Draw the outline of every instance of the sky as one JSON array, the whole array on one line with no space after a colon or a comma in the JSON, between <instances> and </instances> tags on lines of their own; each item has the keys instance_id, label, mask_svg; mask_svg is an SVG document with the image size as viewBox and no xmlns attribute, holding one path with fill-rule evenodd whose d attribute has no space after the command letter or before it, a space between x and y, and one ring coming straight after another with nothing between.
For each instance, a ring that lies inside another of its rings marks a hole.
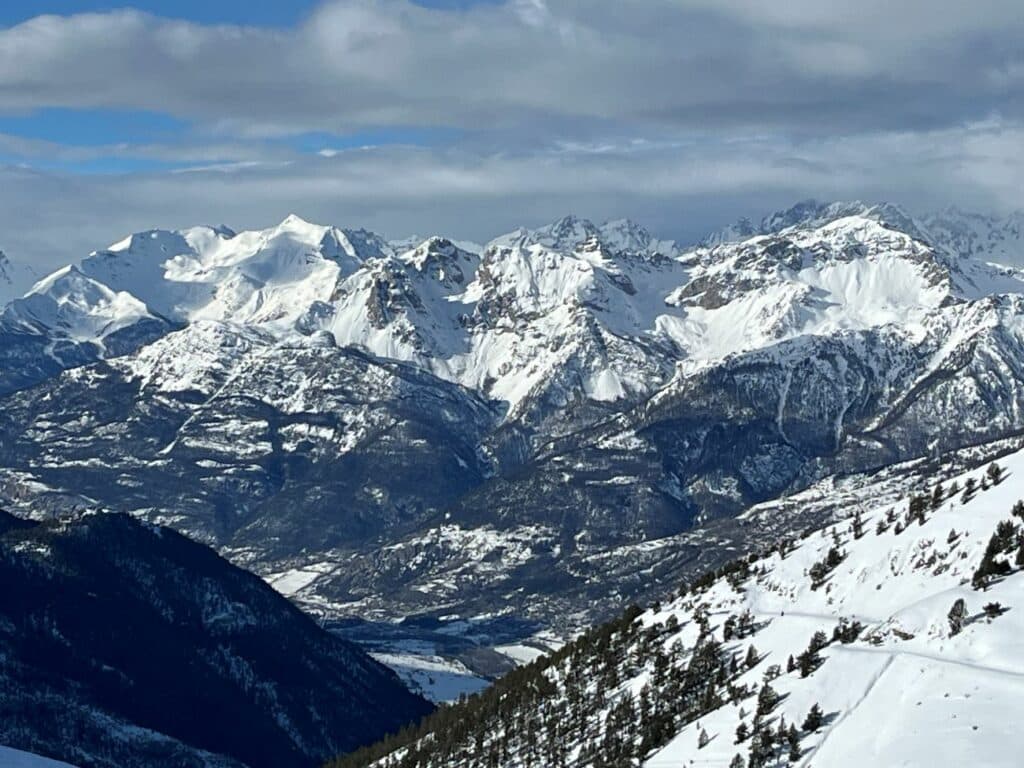
<instances>
[{"instance_id":1,"label":"sky","mask_svg":"<svg viewBox=\"0 0 1024 768\"><path fill-rule=\"evenodd\" d=\"M125 4L71 0L5 0L0 9L0 251L43 270L75 260L134 231L220 223L239 229L269 227L293 212L313 221L374 229L392 237L435 233L481 241L521 225L537 226L571 212L597 220L630 216L659 235L690 241L741 216L757 217L805 198L888 200L918 211L950 205L1000 214L1024 207L1024 18L1017 0L885 0L786 0L419 0L125 0Z\"/></svg>"}]
</instances>

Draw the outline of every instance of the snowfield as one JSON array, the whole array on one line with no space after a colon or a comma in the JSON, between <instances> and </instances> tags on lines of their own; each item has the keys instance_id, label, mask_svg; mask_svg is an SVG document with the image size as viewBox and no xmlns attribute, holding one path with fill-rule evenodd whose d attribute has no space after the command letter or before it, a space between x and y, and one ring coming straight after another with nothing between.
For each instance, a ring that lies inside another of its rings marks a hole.
<instances>
[{"instance_id":1,"label":"snowfield","mask_svg":"<svg viewBox=\"0 0 1024 768\"><path fill-rule=\"evenodd\" d=\"M801 745L806 755L798 765L840 768L847 766L1020 766L1024 735L1013 715L1024 701L1024 574L1019 570L979 591L970 582L998 522L1013 519L1020 528L1024 520L1011 517L1010 508L1024 496L1024 451L1000 462L1006 471L1004 479L965 503L959 494L897 534L894 524L880 534L875 529L891 510L901 523L908 504L883 507L864 517L864 537L855 540L847 522L813 534L783 558L776 553L757 563L764 572L748 581L738 593L724 579L697 597L699 603L709 605L712 625L748 609L761 629L750 639L763 659L746 677L746 682L759 685L765 669L776 663L786 670L788 656L800 654L816 630L830 636L842 617L865 625L858 640L848 644L834 643L820 653L825 662L807 678L785 673L771 684L783 698L771 717L799 725L815 702L825 711L827 723L818 733L805 736ZM722 707L681 730L669 744L646 760L646 766L726 766L742 748L734 743L741 708L751 709L749 702ZM686 644L696 641L691 595L644 616L644 622L659 623L674 615L684 627L680 634ZM834 531L847 557L816 590L807 571L832 548ZM964 599L969 617L963 631L952 637L948 615L956 600ZM1009 610L995 618L986 618L983 607L994 602ZM955 478L961 489L970 476L979 482L984 472L977 471ZM701 728L712 738L704 748L697 748ZM737 652L745 651L747 642L734 644Z\"/></svg>"}]
</instances>

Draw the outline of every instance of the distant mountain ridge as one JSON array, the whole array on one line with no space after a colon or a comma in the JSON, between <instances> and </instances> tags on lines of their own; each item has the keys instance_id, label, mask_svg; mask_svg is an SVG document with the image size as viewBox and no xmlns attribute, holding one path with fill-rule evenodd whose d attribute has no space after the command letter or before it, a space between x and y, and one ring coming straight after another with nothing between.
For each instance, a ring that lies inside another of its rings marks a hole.
<instances>
[{"instance_id":1,"label":"distant mountain ridge","mask_svg":"<svg viewBox=\"0 0 1024 768\"><path fill-rule=\"evenodd\" d=\"M299 585L291 596L324 616L487 615L497 607L546 620L589 611L612 589L656 590L617 565L655 545L674 569L704 550L700 532L747 509L837 475L856 473L1017 435L1024 429L1024 278L1013 264L1012 225L999 220L990 238L972 218L974 239L943 238L957 217L919 221L891 204L805 203L688 250L657 239L632 222L593 223L569 216L536 230L518 230L477 249L434 236L412 247L361 231L312 225L295 217L260 233L207 228L138 234L40 282L31 295L8 305L0 319L4 404L0 418L0 496L39 515L94 504L175 526L268 577Z\"/></svg>"}]
</instances>

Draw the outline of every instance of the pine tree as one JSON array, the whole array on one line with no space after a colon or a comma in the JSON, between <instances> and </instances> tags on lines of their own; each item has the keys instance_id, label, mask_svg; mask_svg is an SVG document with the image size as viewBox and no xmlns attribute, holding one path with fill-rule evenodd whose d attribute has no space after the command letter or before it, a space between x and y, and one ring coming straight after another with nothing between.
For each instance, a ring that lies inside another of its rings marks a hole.
<instances>
[{"instance_id":1,"label":"pine tree","mask_svg":"<svg viewBox=\"0 0 1024 768\"><path fill-rule=\"evenodd\" d=\"M750 645L745 660L745 664L748 669L755 667L759 661L759 655L754 645Z\"/></svg>"},{"instance_id":2,"label":"pine tree","mask_svg":"<svg viewBox=\"0 0 1024 768\"><path fill-rule=\"evenodd\" d=\"M757 713L762 716L771 712L778 702L778 695L772 687L768 683L764 683L759 691L757 703Z\"/></svg>"},{"instance_id":3,"label":"pine tree","mask_svg":"<svg viewBox=\"0 0 1024 768\"><path fill-rule=\"evenodd\" d=\"M925 496L914 496L910 499L906 522L907 526L916 519L922 526L925 521L925 514L930 502L929 498Z\"/></svg>"},{"instance_id":4,"label":"pine tree","mask_svg":"<svg viewBox=\"0 0 1024 768\"><path fill-rule=\"evenodd\" d=\"M1021 519L1024 520L1024 501L1018 500L1013 506L1011 511L1012 515Z\"/></svg>"},{"instance_id":5,"label":"pine tree","mask_svg":"<svg viewBox=\"0 0 1024 768\"><path fill-rule=\"evenodd\" d=\"M944 499L944 492L941 483L937 483L933 491L931 498L931 506L932 510L938 509L941 505Z\"/></svg>"},{"instance_id":6,"label":"pine tree","mask_svg":"<svg viewBox=\"0 0 1024 768\"><path fill-rule=\"evenodd\" d=\"M988 467L986 471L986 475L993 485L998 485L1001 481L1003 472L1001 467L996 462L992 462Z\"/></svg>"},{"instance_id":7,"label":"pine tree","mask_svg":"<svg viewBox=\"0 0 1024 768\"><path fill-rule=\"evenodd\" d=\"M967 503L975 496L977 484L973 477L969 477L965 482L964 490L961 499L962 503Z\"/></svg>"},{"instance_id":8,"label":"pine tree","mask_svg":"<svg viewBox=\"0 0 1024 768\"><path fill-rule=\"evenodd\" d=\"M1001 604L997 602L993 602L985 605L983 608L987 618L991 619L999 616L1003 613L1003 608Z\"/></svg>"},{"instance_id":9,"label":"pine tree","mask_svg":"<svg viewBox=\"0 0 1024 768\"><path fill-rule=\"evenodd\" d=\"M773 756L774 753L771 734L760 730L752 735L750 746L748 762L749 768L763 768Z\"/></svg>"},{"instance_id":10,"label":"pine tree","mask_svg":"<svg viewBox=\"0 0 1024 768\"><path fill-rule=\"evenodd\" d=\"M787 673L792 673L796 668L796 664L794 658L792 654L790 654L787 661Z\"/></svg>"},{"instance_id":11,"label":"pine tree","mask_svg":"<svg viewBox=\"0 0 1024 768\"><path fill-rule=\"evenodd\" d=\"M735 636L737 618L733 615L728 616L723 624L723 640L727 642Z\"/></svg>"},{"instance_id":12,"label":"pine tree","mask_svg":"<svg viewBox=\"0 0 1024 768\"><path fill-rule=\"evenodd\" d=\"M702 728L699 733L698 740L698 749L703 749L710 742L710 738L705 730Z\"/></svg>"},{"instance_id":13,"label":"pine tree","mask_svg":"<svg viewBox=\"0 0 1024 768\"><path fill-rule=\"evenodd\" d=\"M819 705L816 702L811 708L802 726L804 731L811 733L815 732L820 729L824 721L824 715Z\"/></svg>"},{"instance_id":14,"label":"pine tree","mask_svg":"<svg viewBox=\"0 0 1024 768\"><path fill-rule=\"evenodd\" d=\"M863 537L864 533L864 526L863 519L859 510L854 513L851 525L851 529L854 539L859 539Z\"/></svg>"},{"instance_id":15,"label":"pine tree","mask_svg":"<svg viewBox=\"0 0 1024 768\"><path fill-rule=\"evenodd\" d=\"M788 748L788 756L789 762L793 763L798 762L801 756L801 752L799 740L799 735L795 726L791 724L787 732L786 737Z\"/></svg>"},{"instance_id":16,"label":"pine tree","mask_svg":"<svg viewBox=\"0 0 1024 768\"><path fill-rule=\"evenodd\" d=\"M744 742L749 736L749 731L747 725L741 721L736 730L736 736L735 743L739 744Z\"/></svg>"},{"instance_id":17,"label":"pine tree","mask_svg":"<svg viewBox=\"0 0 1024 768\"><path fill-rule=\"evenodd\" d=\"M737 753L729 764L729 768L748 768L745 760L741 754Z\"/></svg>"}]
</instances>

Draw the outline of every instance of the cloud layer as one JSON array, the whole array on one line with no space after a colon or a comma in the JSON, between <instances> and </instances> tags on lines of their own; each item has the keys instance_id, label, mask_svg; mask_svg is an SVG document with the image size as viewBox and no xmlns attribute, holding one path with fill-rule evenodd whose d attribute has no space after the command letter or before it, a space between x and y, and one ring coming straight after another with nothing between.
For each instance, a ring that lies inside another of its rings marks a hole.
<instances>
[{"instance_id":1,"label":"cloud layer","mask_svg":"<svg viewBox=\"0 0 1024 768\"><path fill-rule=\"evenodd\" d=\"M472 238L574 209L586 215L632 215L668 234L685 237L741 214L809 195L883 197L919 206L955 202L1002 209L1019 207L1024 83L1024 18L1017 0L980 0L970 5L946 0L763 3L756 0L516 0L455 10L431 10L403 0L342 0L323 4L294 29L210 26L127 11L65 17L41 16L0 32L0 115L48 108L149 110L188 121L188 133L164 143L78 147L0 135L0 152L29 164L94 157L132 157L217 168L205 171L86 177L9 166L0 180L0 246L17 256L46 261L68 238L53 234L75 221L73 241L94 236L93 246L145 224L171 226L214 218L236 226L265 225L292 209L312 218L377 226L398 234L441 229ZM330 137L409 129L443 129L445 139L337 152ZM300 151L279 138L323 134L322 154Z\"/></svg>"}]
</instances>

